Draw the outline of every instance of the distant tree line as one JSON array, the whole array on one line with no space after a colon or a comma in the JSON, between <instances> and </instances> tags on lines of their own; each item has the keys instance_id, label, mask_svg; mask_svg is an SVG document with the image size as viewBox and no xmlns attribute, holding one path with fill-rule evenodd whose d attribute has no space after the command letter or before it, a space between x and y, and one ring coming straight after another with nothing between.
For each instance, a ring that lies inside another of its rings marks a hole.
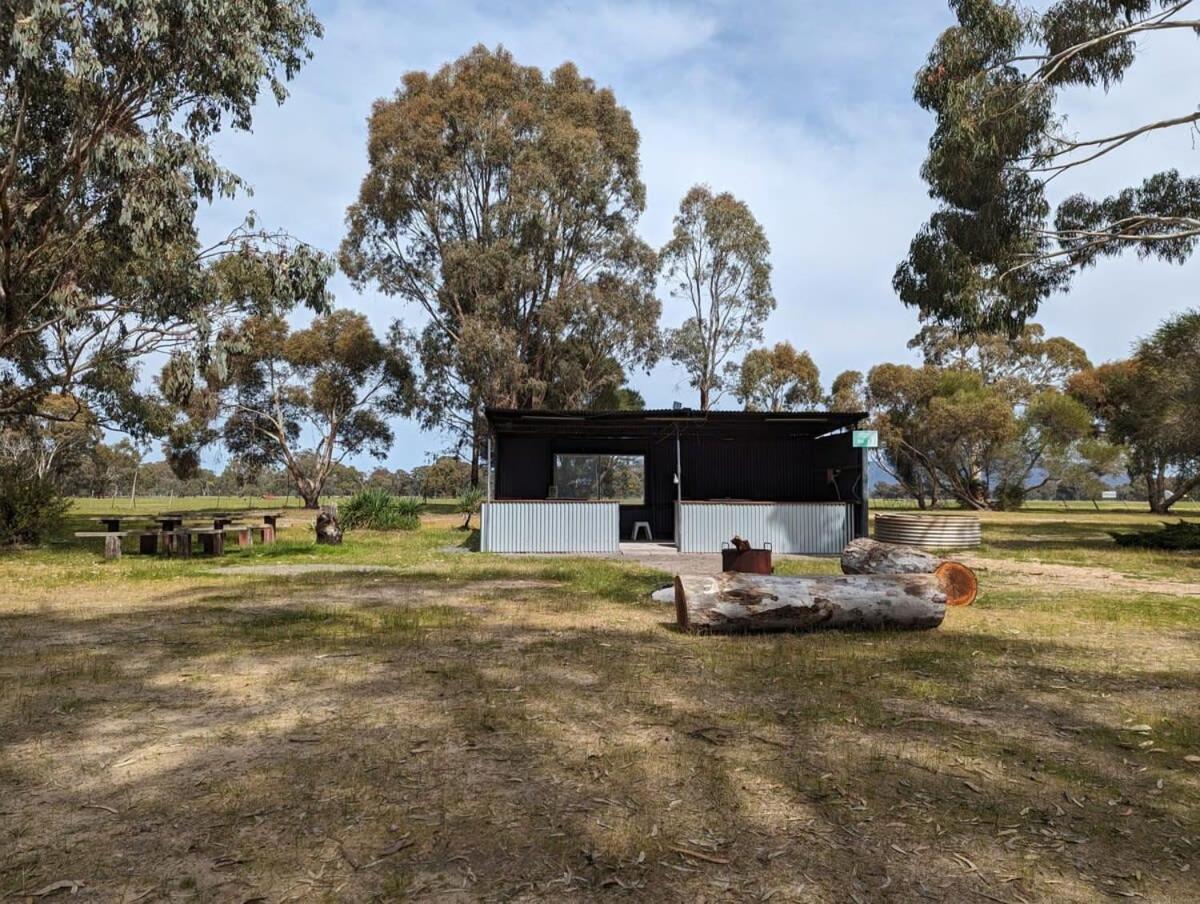
<instances>
[{"instance_id":1,"label":"distant tree line","mask_svg":"<svg viewBox=\"0 0 1200 904\"><path fill-rule=\"evenodd\" d=\"M61 492L66 496L127 499L148 496L265 496L303 500L289 471L281 468L247 469L242 462L232 461L218 472L204 467L197 468L185 478L180 478L166 460L148 460L128 439L114 443L96 442L63 457L56 479ZM332 468L325 483L324 497L349 495L366 488L382 490L394 495L426 498L458 497L470 485L469 464L449 457L440 457L427 464L408 470L379 467L367 472L351 465L339 464Z\"/></svg>"}]
</instances>

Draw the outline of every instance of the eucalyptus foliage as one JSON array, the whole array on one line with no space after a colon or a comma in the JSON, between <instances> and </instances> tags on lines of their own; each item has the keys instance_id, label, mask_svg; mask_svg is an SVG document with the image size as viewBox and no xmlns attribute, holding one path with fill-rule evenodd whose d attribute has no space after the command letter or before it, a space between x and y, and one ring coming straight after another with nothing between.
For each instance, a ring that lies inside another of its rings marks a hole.
<instances>
[{"instance_id":1,"label":"eucalyptus foliage","mask_svg":"<svg viewBox=\"0 0 1200 904\"><path fill-rule=\"evenodd\" d=\"M896 364L879 364L868 373L868 403L880 436L880 463L924 507L948 497L969 508L1010 507L1020 504L1029 493L1053 482L1093 456L1110 456L1092 442L1092 419L1084 406L1062 390L1068 378L1090 365L1081 348L1062 338L1044 338L1041 327L1030 325L1016 341L989 334L967 342L945 328L926 328L909 345L922 350L925 363L919 367Z\"/></svg>"},{"instance_id":2,"label":"eucalyptus foliage","mask_svg":"<svg viewBox=\"0 0 1200 904\"><path fill-rule=\"evenodd\" d=\"M798 352L790 342L781 342L770 348L754 349L748 352L736 372L735 395L748 411L761 411L778 412L792 410L818 408L823 400L819 369L807 351Z\"/></svg>"},{"instance_id":3,"label":"eucalyptus foliage","mask_svg":"<svg viewBox=\"0 0 1200 904\"><path fill-rule=\"evenodd\" d=\"M422 371L418 412L425 426L457 431L477 454L484 405L585 407L600 395L621 385L626 368L651 366L657 356L659 303L654 297L654 254L634 233L646 196L639 174L639 136L626 109L568 62L546 75L536 68L520 66L507 51L479 47L434 73L410 72L394 97L376 102L369 121L369 170L348 216L348 234L341 249L341 264L359 286L374 285L388 295L418 306L429 318L416 341Z\"/></svg>"},{"instance_id":4,"label":"eucalyptus foliage","mask_svg":"<svg viewBox=\"0 0 1200 904\"><path fill-rule=\"evenodd\" d=\"M1078 134L1061 112L1060 99L1069 88L1104 92L1121 81L1167 31L1200 32L1194 0L1060 0L1040 9L1004 0L950 0L958 22L939 37L915 80L914 99L937 118L922 173L940 206L912 241L908 257L895 272L894 287L904 303L962 331L1016 334L1051 293L1068 285L1074 272L1102 258L1127 252L1177 263L1188 259L1200 238L1200 178L1172 170L1147 176L1140 182L1103 199L1071 194L1052 211L1046 188L1053 179L1065 185L1076 170L1119 150L1140 136L1166 129L1195 127L1200 117L1195 107L1160 120L1133 122L1110 134Z\"/></svg>"},{"instance_id":5,"label":"eucalyptus foliage","mask_svg":"<svg viewBox=\"0 0 1200 904\"><path fill-rule=\"evenodd\" d=\"M284 234L260 232L252 220L209 248L198 243L195 218L198 203L244 190L242 180L215 161L209 142L221 128L249 130L254 106L264 89L283 102L286 82L298 72L321 28L304 0L8 0L0 12L0 420L39 415L42 399L53 392L71 396L110 424L136 430L161 429L163 413L137 393L138 358L154 352L189 352L199 361L208 361L221 326L248 312L260 313L264 297L273 305L323 307L330 261ZM247 295L239 281L213 271L212 263L232 257L270 283L270 293Z\"/></svg>"},{"instance_id":6,"label":"eucalyptus foliage","mask_svg":"<svg viewBox=\"0 0 1200 904\"><path fill-rule=\"evenodd\" d=\"M406 348L396 331L380 340L362 314L339 309L316 319L306 328L291 331L282 317L275 315L252 318L240 325L238 337L228 343L238 351L230 355L225 367L209 366L203 383L188 387L183 397L172 392L174 365L165 368L162 384L189 416L172 431L176 463L199 461L194 448L220 438L235 458L251 467L280 466L288 471L307 507L315 508L329 476L348 457L365 452L377 458L385 458L394 437L387 418L408 414L412 406L412 375Z\"/></svg>"},{"instance_id":7,"label":"eucalyptus foliage","mask_svg":"<svg viewBox=\"0 0 1200 904\"><path fill-rule=\"evenodd\" d=\"M673 235L660 253L660 265L671 286L672 295L688 304L688 315L681 326L668 334L669 356L687 372L691 385L698 390L700 408L707 411L728 387L737 371L729 368L734 354L763 338L762 326L776 304L770 285L770 246L764 231L746 204L727 192L715 193L707 186L697 184L684 196L674 220Z\"/></svg>"},{"instance_id":8,"label":"eucalyptus foliage","mask_svg":"<svg viewBox=\"0 0 1200 904\"><path fill-rule=\"evenodd\" d=\"M1144 483L1152 512L1164 513L1185 496L1200 487L1200 310L1189 310L1167 320L1152 334L1139 342L1132 357L1081 372L1070 381L1071 392L1091 409L1111 439L1128 447L1127 466L1130 478Z\"/></svg>"}]
</instances>

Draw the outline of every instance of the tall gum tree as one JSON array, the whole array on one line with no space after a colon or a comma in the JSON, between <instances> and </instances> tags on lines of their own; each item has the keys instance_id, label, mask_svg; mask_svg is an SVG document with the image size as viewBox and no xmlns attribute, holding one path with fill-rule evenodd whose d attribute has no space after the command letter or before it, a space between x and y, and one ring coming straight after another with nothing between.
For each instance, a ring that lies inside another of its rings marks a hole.
<instances>
[{"instance_id":1,"label":"tall gum tree","mask_svg":"<svg viewBox=\"0 0 1200 904\"><path fill-rule=\"evenodd\" d=\"M964 339L948 328L928 325L909 344L923 352L923 367L884 363L871 369L867 379L868 405L881 436L880 463L924 508L948 496L973 509L1018 506L1029 493L1055 481L1065 468L1090 451L1091 419L1083 405L1062 390L1072 375L1090 365L1081 347L1059 337L1045 338L1041 326L1028 325L1016 339L991 334Z\"/></svg>"},{"instance_id":2,"label":"tall gum tree","mask_svg":"<svg viewBox=\"0 0 1200 904\"><path fill-rule=\"evenodd\" d=\"M282 103L286 85L309 56L308 44L321 30L304 0L73 0L69 2L10 1L0 5L0 301L0 420L47 417L42 400L51 395L77 401L73 412L55 408L56 419L95 418L107 426L150 431L160 412L137 390L138 362L145 354L189 350L201 360L223 325L249 313L245 297L217 292L209 265L230 256L256 267L272 282L275 303L323 308L330 260L281 233L262 232L251 222L206 248L197 241L196 204L242 189L242 181L215 161L208 142L220 128L251 129L252 111L265 87Z\"/></svg>"},{"instance_id":3,"label":"tall gum tree","mask_svg":"<svg viewBox=\"0 0 1200 904\"><path fill-rule=\"evenodd\" d=\"M375 102L369 122L368 171L347 217L348 232L341 249L341 265L359 288L370 286L423 310L428 321L414 339L421 370L416 410L424 427L454 430L471 449L473 481L477 482L483 407L585 407L590 400L620 386L627 368L650 367L658 357L660 304L654 297L655 255L634 232L646 198L639 176L639 137L629 114L612 95L565 62L549 74L519 65L506 50L479 47L434 73L409 72L394 97Z\"/></svg>"},{"instance_id":4,"label":"tall gum tree","mask_svg":"<svg viewBox=\"0 0 1200 904\"><path fill-rule=\"evenodd\" d=\"M687 371L691 385L698 390L700 410L708 410L721 396L736 369L730 370L733 355L763 338L762 326L776 305L770 282L770 245L763 230L746 204L728 193L715 194L708 186L697 185L686 194L675 217L672 237L660 252L660 267L671 284L671 294L688 304L690 311L682 326L668 334L667 341L670 357Z\"/></svg>"}]
</instances>

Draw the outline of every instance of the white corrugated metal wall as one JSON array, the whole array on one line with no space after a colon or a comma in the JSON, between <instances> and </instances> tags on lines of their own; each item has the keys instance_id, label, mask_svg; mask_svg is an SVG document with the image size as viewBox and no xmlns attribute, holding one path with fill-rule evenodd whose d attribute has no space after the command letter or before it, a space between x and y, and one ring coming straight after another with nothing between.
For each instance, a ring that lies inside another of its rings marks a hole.
<instances>
[{"instance_id":1,"label":"white corrugated metal wall","mask_svg":"<svg viewBox=\"0 0 1200 904\"><path fill-rule=\"evenodd\" d=\"M505 501L487 503L482 507L481 550L485 552L510 553L615 553L619 551L619 505L614 502L590 502L580 501L536 502Z\"/></svg>"},{"instance_id":2,"label":"white corrugated metal wall","mask_svg":"<svg viewBox=\"0 0 1200 904\"><path fill-rule=\"evenodd\" d=\"M689 503L685 501L678 506L677 525L680 551L686 553L710 553L719 551L736 534L758 547L770 542L775 553L822 555L839 555L853 536L853 505L845 503Z\"/></svg>"}]
</instances>

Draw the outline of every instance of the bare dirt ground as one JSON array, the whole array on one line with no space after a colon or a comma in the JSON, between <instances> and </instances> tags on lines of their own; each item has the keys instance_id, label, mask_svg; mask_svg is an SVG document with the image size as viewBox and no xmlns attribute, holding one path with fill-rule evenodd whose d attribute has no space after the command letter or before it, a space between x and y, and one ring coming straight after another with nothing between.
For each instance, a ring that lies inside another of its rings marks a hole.
<instances>
[{"instance_id":1,"label":"bare dirt ground","mask_svg":"<svg viewBox=\"0 0 1200 904\"><path fill-rule=\"evenodd\" d=\"M365 574L382 572L386 573L396 571L395 567L378 565L362 565L343 563L328 563L314 564L294 563L291 564L228 566L223 568L217 573L232 575L245 575L263 577L285 577L315 574Z\"/></svg>"},{"instance_id":2,"label":"bare dirt ground","mask_svg":"<svg viewBox=\"0 0 1200 904\"><path fill-rule=\"evenodd\" d=\"M1129 898L1185 902L1200 899L1200 622L1186 600L1143 603L1145 614L1061 603L985 571L981 605L950 613L942 630L917 634L695 637L673 631L665 608L595 588L630 583L619 564L518 563L507 573L468 579L452 557L426 573L260 570L195 579L32 591L0 615L0 895L39 901L70 895L101 901L432 901L615 899L646 901L1077 901Z\"/></svg>"},{"instance_id":3,"label":"bare dirt ground","mask_svg":"<svg viewBox=\"0 0 1200 904\"><path fill-rule=\"evenodd\" d=\"M967 553L955 553L950 556L982 574L993 573L1007 579L1043 587L1053 586L1078 591L1151 593L1200 598L1200 582L1149 578L1136 578L1108 568L1033 561L1019 561Z\"/></svg>"}]
</instances>

